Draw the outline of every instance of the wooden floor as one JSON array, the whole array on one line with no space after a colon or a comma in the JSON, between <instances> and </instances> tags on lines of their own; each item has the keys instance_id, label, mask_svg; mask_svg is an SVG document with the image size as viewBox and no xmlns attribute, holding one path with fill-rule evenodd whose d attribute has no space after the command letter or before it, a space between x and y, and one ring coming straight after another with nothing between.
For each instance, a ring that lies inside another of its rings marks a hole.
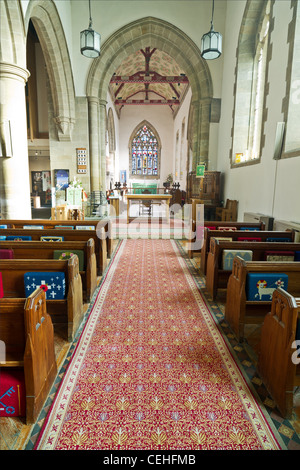
<instances>
[{"instance_id":1,"label":"wooden floor","mask_svg":"<svg viewBox=\"0 0 300 470\"><path fill-rule=\"evenodd\" d=\"M0 418L0 450L21 450L25 448L29 438L32 433L33 425L29 426L25 424L24 419L16 418ZM255 368L259 343L259 328L250 326L246 332L246 337L247 339L245 347L247 349L247 353L253 362ZM286 436L286 441L291 443L289 448L300 450L299 444L300 442L300 416L298 422L286 423L289 425L281 424L282 431ZM55 349L58 367L59 370L67 355L71 344L62 340L61 336L55 335ZM221 291L218 296L216 303L221 312L224 312L226 293ZM197 268L200 266L200 259L196 257L192 261ZM114 243L113 252L117 245L118 241L117 239ZM298 435L294 444L293 440L295 437L295 430ZM181 243L184 249L185 244L183 240ZM98 284L101 281L101 277L98 278ZM88 308L88 305L85 305L85 312ZM300 390L299 392L299 401L300 399Z\"/></svg>"}]
</instances>

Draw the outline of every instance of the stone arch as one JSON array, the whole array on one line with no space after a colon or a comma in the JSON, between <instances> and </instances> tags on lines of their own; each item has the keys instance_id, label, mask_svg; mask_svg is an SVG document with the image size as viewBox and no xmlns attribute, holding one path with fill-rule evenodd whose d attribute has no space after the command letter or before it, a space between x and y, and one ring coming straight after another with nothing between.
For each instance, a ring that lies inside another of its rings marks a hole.
<instances>
[{"instance_id":1,"label":"stone arch","mask_svg":"<svg viewBox=\"0 0 300 470\"><path fill-rule=\"evenodd\" d=\"M179 29L166 21L151 17L147 17L130 23L120 29L106 40L103 44L100 57L93 61L87 81L87 96L99 96L99 99L105 100L110 80L115 70L128 55L148 46L155 47L165 52L175 59L188 76L193 96L193 100L198 100L213 96L213 88L209 69L206 62L201 57L200 51L193 41L184 33Z\"/></svg>"},{"instance_id":2,"label":"stone arch","mask_svg":"<svg viewBox=\"0 0 300 470\"><path fill-rule=\"evenodd\" d=\"M188 77L192 92L192 105L194 109L193 117L194 121L193 131L193 154L195 158L193 165L195 169L198 160L208 161L209 124L210 106L213 95L213 85L208 65L201 57L200 51L196 44L183 32L178 28L163 20L152 17L146 17L130 23L121 28L109 37L103 44L100 57L93 61L88 75L86 93L88 97L96 97L100 102L106 101L110 80L114 72L126 57L140 49L151 46L163 51L175 59ZM100 159L105 157L104 143L100 143Z\"/></svg>"},{"instance_id":3,"label":"stone arch","mask_svg":"<svg viewBox=\"0 0 300 470\"><path fill-rule=\"evenodd\" d=\"M45 60L49 79L53 103L54 113L54 119L57 129L58 139L67 141L71 139L71 135L75 120L75 94L73 78L69 54L61 21L55 5L52 0L46 3L42 0L30 0L26 13L25 22L25 27L27 32L30 18L38 35Z\"/></svg>"}]
</instances>

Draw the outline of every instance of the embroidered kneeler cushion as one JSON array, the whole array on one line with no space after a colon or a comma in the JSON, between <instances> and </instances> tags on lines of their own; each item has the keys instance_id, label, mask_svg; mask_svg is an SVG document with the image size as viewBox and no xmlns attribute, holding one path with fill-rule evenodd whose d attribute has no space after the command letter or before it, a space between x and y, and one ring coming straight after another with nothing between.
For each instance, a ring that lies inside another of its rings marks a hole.
<instances>
[{"instance_id":1,"label":"embroidered kneeler cushion","mask_svg":"<svg viewBox=\"0 0 300 470\"><path fill-rule=\"evenodd\" d=\"M72 255L76 255L78 256L79 264L79 269L80 271L84 271L84 251L82 250L74 250L70 251L62 250L54 250L53 254L53 258L57 260L64 260L69 259Z\"/></svg>"},{"instance_id":2,"label":"embroidered kneeler cushion","mask_svg":"<svg viewBox=\"0 0 300 470\"><path fill-rule=\"evenodd\" d=\"M241 227L240 230L243 231L259 231L259 228L255 227Z\"/></svg>"},{"instance_id":3,"label":"embroidered kneeler cushion","mask_svg":"<svg viewBox=\"0 0 300 470\"><path fill-rule=\"evenodd\" d=\"M6 367L1 367L0 372L0 417L8 417L25 416L26 412L26 395L24 373L22 369L18 369Z\"/></svg>"},{"instance_id":4,"label":"embroidered kneeler cushion","mask_svg":"<svg viewBox=\"0 0 300 470\"><path fill-rule=\"evenodd\" d=\"M58 229L68 229L72 230L75 228L72 226L57 225L53 228Z\"/></svg>"},{"instance_id":5,"label":"embroidered kneeler cushion","mask_svg":"<svg viewBox=\"0 0 300 470\"><path fill-rule=\"evenodd\" d=\"M207 226L206 228L210 230L216 230L216 227L214 226Z\"/></svg>"},{"instance_id":6,"label":"embroidered kneeler cushion","mask_svg":"<svg viewBox=\"0 0 300 470\"><path fill-rule=\"evenodd\" d=\"M233 260L235 256L239 256L240 257L246 261L252 261L253 253L251 250L242 250L244 251L236 250L223 250L222 261L222 269L227 271L231 271L232 270Z\"/></svg>"},{"instance_id":7,"label":"embroidered kneeler cushion","mask_svg":"<svg viewBox=\"0 0 300 470\"><path fill-rule=\"evenodd\" d=\"M295 338L299 343L300 339L300 318L297 319L296 334ZM300 356L300 350L298 356L299 358ZM298 349L299 351L299 347L298 345ZM297 344L299 344L298 342Z\"/></svg>"},{"instance_id":8,"label":"embroidered kneeler cushion","mask_svg":"<svg viewBox=\"0 0 300 470\"><path fill-rule=\"evenodd\" d=\"M0 240L6 240L6 236L0 236Z\"/></svg>"},{"instance_id":9,"label":"embroidered kneeler cushion","mask_svg":"<svg viewBox=\"0 0 300 470\"><path fill-rule=\"evenodd\" d=\"M238 237L238 241L244 241L259 242L261 241L261 238L257 237Z\"/></svg>"},{"instance_id":10,"label":"embroidered kneeler cushion","mask_svg":"<svg viewBox=\"0 0 300 470\"><path fill-rule=\"evenodd\" d=\"M15 235L11 235L6 237L7 240L17 241L21 241L28 240L26 241L32 240L32 237L31 236Z\"/></svg>"},{"instance_id":11,"label":"embroidered kneeler cushion","mask_svg":"<svg viewBox=\"0 0 300 470\"><path fill-rule=\"evenodd\" d=\"M290 238L280 237L270 237L265 240L268 242L291 242L291 239Z\"/></svg>"},{"instance_id":12,"label":"embroidered kneeler cushion","mask_svg":"<svg viewBox=\"0 0 300 470\"><path fill-rule=\"evenodd\" d=\"M225 241L232 241L232 238L230 237L212 237L216 240Z\"/></svg>"},{"instance_id":13,"label":"embroidered kneeler cushion","mask_svg":"<svg viewBox=\"0 0 300 470\"><path fill-rule=\"evenodd\" d=\"M28 272L24 274L25 296L27 297L34 292L36 288L40 287L44 290L46 295L46 299L50 300L65 299L66 290L65 275L63 272Z\"/></svg>"},{"instance_id":14,"label":"embroidered kneeler cushion","mask_svg":"<svg viewBox=\"0 0 300 470\"><path fill-rule=\"evenodd\" d=\"M7 225L0 225L0 229L7 229Z\"/></svg>"},{"instance_id":15,"label":"embroidered kneeler cushion","mask_svg":"<svg viewBox=\"0 0 300 470\"><path fill-rule=\"evenodd\" d=\"M294 261L295 253L291 251L266 251L265 254L265 260L268 261Z\"/></svg>"},{"instance_id":16,"label":"embroidered kneeler cushion","mask_svg":"<svg viewBox=\"0 0 300 470\"><path fill-rule=\"evenodd\" d=\"M95 226L78 226L80 225L76 226L76 230L95 230Z\"/></svg>"},{"instance_id":17,"label":"embroidered kneeler cushion","mask_svg":"<svg viewBox=\"0 0 300 470\"><path fill-rule=\"evenodd\" d=\"M0 249L0 259L13 259L14 257L14 253L12 249Z\"/></svg>"},{"instance_id":18,"label":"embroidered kneeler cushion","mask_svg":"<svg viewBox=\"0 0 300 470\"><path fill-rule=\"evenodd\" d=\"M0 298L3 298L4 296L3 287L2 274L0 271Z\"/></svg>"},{"instance_id":19,"label":"embroidered kneeler cushion","mask_svg":"<svg viewBox=\"0 0 300 470\"><path fill-rule=\"evenodd\" d=\"M40 225L25 225L24 224L23 229L44 229L44 226Z\"/></svg>"},{"instance_id":20,"label":"embroidered kneeler cushion","mask_svg":"<svg viewBox=\"0 0 300 470\"><path fill-rule=\"evenodd\" d=\"M235 227L230 227L222 226L224 227L219 227L218 230L223 231L235 231L238 229Z\"/></svg>"},{"instance_id":21,"label":"embroidered kneeler cushion","mask_svg":"<svg viewBox=\"0 0 300 470\"><path fill-rule=\"evenodd\" d=\"M296 251L295 254L294 260L296 261L300 261L300 251Z\"/></svg>"},{"instance_id":22,"label":"embroidered kneeler cushion","mask_svg":"<svg viewBox=\"0 0 300 470\"><path fill-rule=\"evenodd\" d=\"M246 283L246 295L248 301L271 301L272 299L273 291L279 287L287 290L288 286L288 275L281 273L248 273Z\"/></svg>"},{"instance_id":23,"label":"embroidered kneeler cushion","mask_svg":"<svg viewBox=\"0 0 300 470\"><path fill-rule=\"evenodd\" d=\"M62 236L41 236L40 239L40 241L44 241L57 242L64 241L64 237Z\"/></svg>"}]
</instances>

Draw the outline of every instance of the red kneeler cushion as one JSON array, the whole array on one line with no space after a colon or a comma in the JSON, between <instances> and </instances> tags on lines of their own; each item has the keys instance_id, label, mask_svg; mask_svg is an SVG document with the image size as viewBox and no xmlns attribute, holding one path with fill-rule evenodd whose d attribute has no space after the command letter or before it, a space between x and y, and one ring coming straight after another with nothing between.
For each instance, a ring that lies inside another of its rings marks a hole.
<instances>
[{"instance_id":1,"label":"red kneeler cushion","mask_svg":"<svg viewBox=\"0 0 300 470\"><path fill-rule=\"evenodd\" d=\"M14 253L12 249L0 249L0 259L13 259L14 257Z\"/></svg>"},{"instance_id":2,"label":"red kneeler cushion","mask_svg":"<svg viewBox=\"0 0 300 470\"><path fill-rule=\"evenodd\" d=\"M22 369L15 369L0 367L0 417L7 417L26 416L26 397L25 384L24 373Z\"/></svg>"}]
</instances>

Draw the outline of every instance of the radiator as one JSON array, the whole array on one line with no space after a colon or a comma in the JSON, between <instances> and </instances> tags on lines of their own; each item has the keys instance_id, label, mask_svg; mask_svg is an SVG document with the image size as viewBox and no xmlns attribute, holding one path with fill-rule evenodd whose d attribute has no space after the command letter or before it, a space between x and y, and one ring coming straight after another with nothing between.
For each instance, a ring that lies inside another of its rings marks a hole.
<instances>
[{"instance_id":1,"label":"radiator","mask_svg":"<svg viewBox=\"0 0 300 470\"><path fill-rule=\"evenodd\" d=\"M274 230L278 231L293 230L295 231L295 237L294 241L296 242L300 242L300 222L287 221L283 220L279 220L275 219L274 222Z\"/></svg>"},{"instance_id":2,"label":"radiator","mask_svg":"<svg viewBox=\"0 0 300 470\"><path fill-rule=\"evenodd\" d=\"M274 230L273 229L274 218L260 213L245 212L244 215L244 222L255 223L260 222L264 222L265 224L265 230L268 231Z\"/></svg>"}]
</instances>

